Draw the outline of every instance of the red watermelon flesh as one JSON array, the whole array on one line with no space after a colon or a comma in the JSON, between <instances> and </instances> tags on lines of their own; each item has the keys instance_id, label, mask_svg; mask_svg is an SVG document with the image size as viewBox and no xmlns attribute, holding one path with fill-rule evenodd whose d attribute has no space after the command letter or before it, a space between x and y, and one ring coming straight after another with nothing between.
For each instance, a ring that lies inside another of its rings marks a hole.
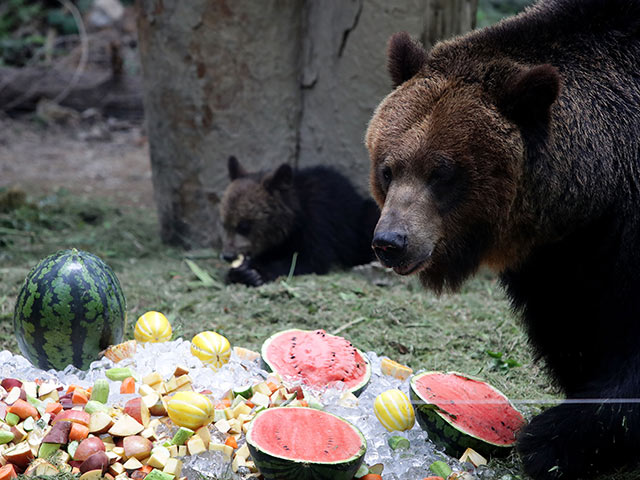
<instances>
[{"instance_id":1,"label":"red watermelon flesh","mask_svg":"<svg viewBox=\"0 0 640 480\"><path fill-rule=\"evenodd\" d=\"M302 462L319 463L323 462L332 463L358 456L361 452L363 441L356 430L346 425L343 420L315 409L285 407L270 409L268 415L260 415L253 420L251 428L251 439L258 444L264 452L281 458L290 458Z\"/></svg>"},{"instance_id":2,"label":"red watermelon flesh","mask_svg":"<svg viewBox=\"0 0 640 480\"><path fill-rule=\"evenodd\" d=\"M323 387L328 383L342 381L348 389L360 386L367 373L368 364L361 354L349 341L342 337L330 335L323 330L308 331L302 330L291 330L280 333L270 339L266 359L273 370L277 372L284 377L296 377L301 379L303 383L310 386Z\"/></svg>"},{"instance_id":3,"label":"red watermelon flesh","mask_svg":"<svg viewBox=\"0 0 640 480\"><path fill-rule=\"evenodd\" d=\"M512 445L516 434L525 423L524 417L515 410L506 397L501 394L486 383L457 374L433 373L420 377L415 381L414 386L424 401L436 406L454 420L456 425L472 435L478 432L479 436L485 440L497 445Z\"/></svg>"}]
</instances>

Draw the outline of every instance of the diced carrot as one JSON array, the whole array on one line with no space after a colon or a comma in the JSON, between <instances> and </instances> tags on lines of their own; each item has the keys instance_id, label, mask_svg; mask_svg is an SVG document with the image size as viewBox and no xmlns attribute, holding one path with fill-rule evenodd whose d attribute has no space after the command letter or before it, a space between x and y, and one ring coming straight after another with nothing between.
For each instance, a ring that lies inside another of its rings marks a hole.
<instances>
[{"instance_id":1,"label":"diced carrot","mask_svg":"<svg viewBox=\"0 0 640 480\"><path fill-rule=\"evenodd\" d=\"M72 397L72 402L74 405L78 405L82 404L83 405L87 403L89 399L89 397L84 389L80 388L76 388L73 392Z\"/></svg>"},{"instance_id":2,"label":"diced carrot","mask_svg":"<svg viewBox=\"0 0 640 480\"><path fill-rule=\"evenodd\" d=\"M246 400L245 403L249 408L251 408L255 407L255 404L249 400Z\"/></svg>"},{"instance_id":3,"label":"diced carrot","mask_svg":"<svg viewBox=\"0 0 640 480\"><path fill-rule=\"evenodd\" d=\"M222 398L215 406L216 409L223 409L227 408L231 406L231 402L230 399L226 398Z\"/></svg>"},{"instance_id":4,"label":"diced carrot","mask_svg":"<svg viewBox=\"0 0 640 480\"><path fill-rule=\"evenodd\" d=\"M88 437L89 433L89 427L86 426L79 423L73 422L70 429L69 434L69 441L81 441Z\"/></svg>"},{"instance_id":5,"label":"diced carrot","mask_svg":"<svg viewBox=\"0 0 640 480\"><path fill-rule=\"evenodd\" d=\"M139 470L143 472L149 474L153 469L154 468L148 465L143 465Z\"/></svg>"},{"instance_id":6,"label":"diced carrot","mask_svg":"<svg viewBox=\"0 0 640 480\"><path fill-rule=\"evenodd\" d=\"M39 416L37 409L32 405L26 401L21 399L17 399L7 410L9 413L13 413L17 415L23 420L29 417L33 417L37 419Z\"/></svg>"},{"instance_id":7,"label":"diced carrot","mask_svg":"<svg viewBox=\"0 0 640 480\"><path fill-rule=\"evenodd\" d=\"M365 475L361 477L360 476L360 480L382 480L382 476L378 474L369 473Z\"/></svg>"},{"instance_id":8,"label":"diced carrot","mask_svg":"<svg viewBox=\"0 0 640 480\"><path fill-rule=\"evenodd\" d=\"M309 406L307 401L305 400L301 400L297 403L299 403L299 406L303 407L307 407Z\"/></svg>"},{"instance_id":9,"label":"diced carrot","mask_svg":"<svg viewBox=\"0 0 640 480\"><path fill-rule=\"evenodd\" d=\"M49 413L53 415L54 415L60 412L63 408L62 404L61 404L57 402L51 402L47 404L45 408L45 413Z\"/></svg>"},{"instance_id":10,"label":"diced carrot","mask_svg":"<svg viewBox=\"0 0 640 480\"><path fill-rule=\"evenodd\" d=\"M122 382L120 388L120 393L123 394L131 394L135 393L135 378L133 377L126 377Z\"/></svg>"},{"instance_id":11,"label":"diced carrot","mask_svg":"<svg viewBox=\"0 0 640 480\"><path fill-rule=\"evenodd\" d=\"M74 384L72 384L68 386L66 393L72 393L78 386Z\"/></svg>"},{"instance_id":12,"label":"diced carrot","mask_svg":"<svg viewBox=\"0 0 640 480\"><path fill-rule=\"evenodd\" d=\"M426 477L422 480L444 480L443 477L439 476L428 476L430 477Z\"/></svg>"},{"instance_id":13,"label":"diced carrot","mask_svg":"<svg viewBox=\"0 0 640 480\"><path fill-rule=\"evenodd\" d=\"M278 389L279 387L279 386L272 382L268 381L266 384L271 391L272 393Z\"/></svg>"},{"instance_id":14,"label":"diced carrot","mask_svg":"<svg viewBox=\"0 0 640 480\"><path fill-rule=\"evenodd\" d=\"M225 441L225 445L227 445L233 448L234 449L238 448L238 445L236 440L235 437L229 435Z\"/></svg>"},{"instance_id":15,"label":"diced carrot","mask_svg":"<svg viewBox=\"0 0 640 480\"><path fill-rule=\"evenodd\" d=\"M0 468L0 480L8 480L17 478L17 474L15 471L13 464L8 464Z\"/></svg>"},{"instance_id":16,"label":"diced carrot","mask_svg":"<svg viewBox=\"0 0 640 480\"><path fill-rule=\"evenodd\" d=\"M92 385L91 387L89 387L85 390L88 395L90 396L92 391L92 387L93 389Z\"/></svg>"}]
</instances>

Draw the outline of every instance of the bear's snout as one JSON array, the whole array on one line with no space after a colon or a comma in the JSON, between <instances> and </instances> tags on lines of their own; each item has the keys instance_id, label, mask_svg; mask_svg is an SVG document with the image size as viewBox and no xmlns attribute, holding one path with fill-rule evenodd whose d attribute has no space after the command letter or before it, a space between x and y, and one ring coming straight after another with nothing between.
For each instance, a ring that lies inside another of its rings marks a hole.
<instances>
[{"instance_id":1,"label":"bear's snout","mask_svg":"<svg viewBox=\"0 0 640 480\"><path fill-rule=\"evenodd\" d=\"M387 267L393 267L398 265L406 254L408 241L405 233L394 231L376 231L372 241L372 247L376 255L383 265Z\"/></svg>"}]
</instances>

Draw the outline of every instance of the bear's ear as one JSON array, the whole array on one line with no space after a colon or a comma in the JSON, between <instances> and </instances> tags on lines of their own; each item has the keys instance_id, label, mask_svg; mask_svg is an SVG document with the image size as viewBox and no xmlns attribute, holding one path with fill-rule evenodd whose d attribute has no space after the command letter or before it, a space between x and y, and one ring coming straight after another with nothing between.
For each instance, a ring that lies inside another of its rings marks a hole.
<instances>
[{"instance_id":1,"label":"bear's ear","mask_svg":"<svg viewBox=\"0 0 640 480\"><path fill-rule=\"evenodd\" d=\"M499 96L499 107L507 117L521 124L548 120L551 107L558 97L561 85L560 74L556 68L548 64L543 64L523 69L516 73L511 74L503 84Z\"/></svg>"},{"instance_id":2,"label":"bear's ear","mask_svg":"<svg viewBox=\"0 0 640 480\"><path fill-rule=\"evenodd\" d=\"M418 73L426 62L427 54L422 45L415 41L405 32L400 32L395 34L390 38L388 46L388 62L387 66L394 88L408 80Z\"/></svg>"},{"instance_id":3,"label":"bear's ear","mask_svg":"<svg viewBox=\"0 0 640 480\"><path fill-rule=\"evenodd\" d=\"M266 176L263 181L264 187L270 192L278 190L285 190L291 187L293 180L293 170L291 166L287 164L282 164L272 173Z\"/></svg>"},{"instance_id":4,"label":"bear's ear","mask_svg":"<svg viewBox=\"0 0 640 480\"><path fill-rule=\"evenodd\" d=\"M236 179L247 175L247 173L241 165L235 156L230 156L228 160L228 171L231 182Z\"/></svg>"}]
</instances>

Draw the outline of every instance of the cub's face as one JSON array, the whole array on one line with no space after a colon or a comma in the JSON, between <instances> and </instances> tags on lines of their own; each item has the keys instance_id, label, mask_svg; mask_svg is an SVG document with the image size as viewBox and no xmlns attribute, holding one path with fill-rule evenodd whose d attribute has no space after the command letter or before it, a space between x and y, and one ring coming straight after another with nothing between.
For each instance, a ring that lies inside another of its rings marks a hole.
<instances>
[{"instance_id":1,"label":"cub's face","mask_svg":"<svg viewBox=\"0 0 640 480\"><path fill-rule=\"evenodd\" d=\"M229 158L229 171L231 182L223 194L220 204L220 216L223 228L222 242L223 240L222 255L226 260L231 261L241 254L247 257L255 257L283 242L287 237L293 228L294 214L290 199L290 193L292 181L292 169L287 165L283 165L273 172L259 173L247 173L234 157Z\"/></svg>"},{"instance_id":2,"label":"cub's face","mask_svg":"<svg viewBox=\"0 0 640 480\"><path fill-rule=\"evenodd\" d=\"M370 122L366 136L366 144L371 160L371 190L381 208L381 215L375 231L372 245L381 263L402 275L418 273L424 285L439 291L444 288L454 289L483 262L493 264L499 269L511 261L502 244L508 236L510 214L518 193L524 158L524 149L520 131L515 121L503 112L499 98L494 98L480 82L464 82L429 68L426 53L417 45L404 36L391 41L389 66L396 88L378 107Z\"/></svg>"}]
</instances>

